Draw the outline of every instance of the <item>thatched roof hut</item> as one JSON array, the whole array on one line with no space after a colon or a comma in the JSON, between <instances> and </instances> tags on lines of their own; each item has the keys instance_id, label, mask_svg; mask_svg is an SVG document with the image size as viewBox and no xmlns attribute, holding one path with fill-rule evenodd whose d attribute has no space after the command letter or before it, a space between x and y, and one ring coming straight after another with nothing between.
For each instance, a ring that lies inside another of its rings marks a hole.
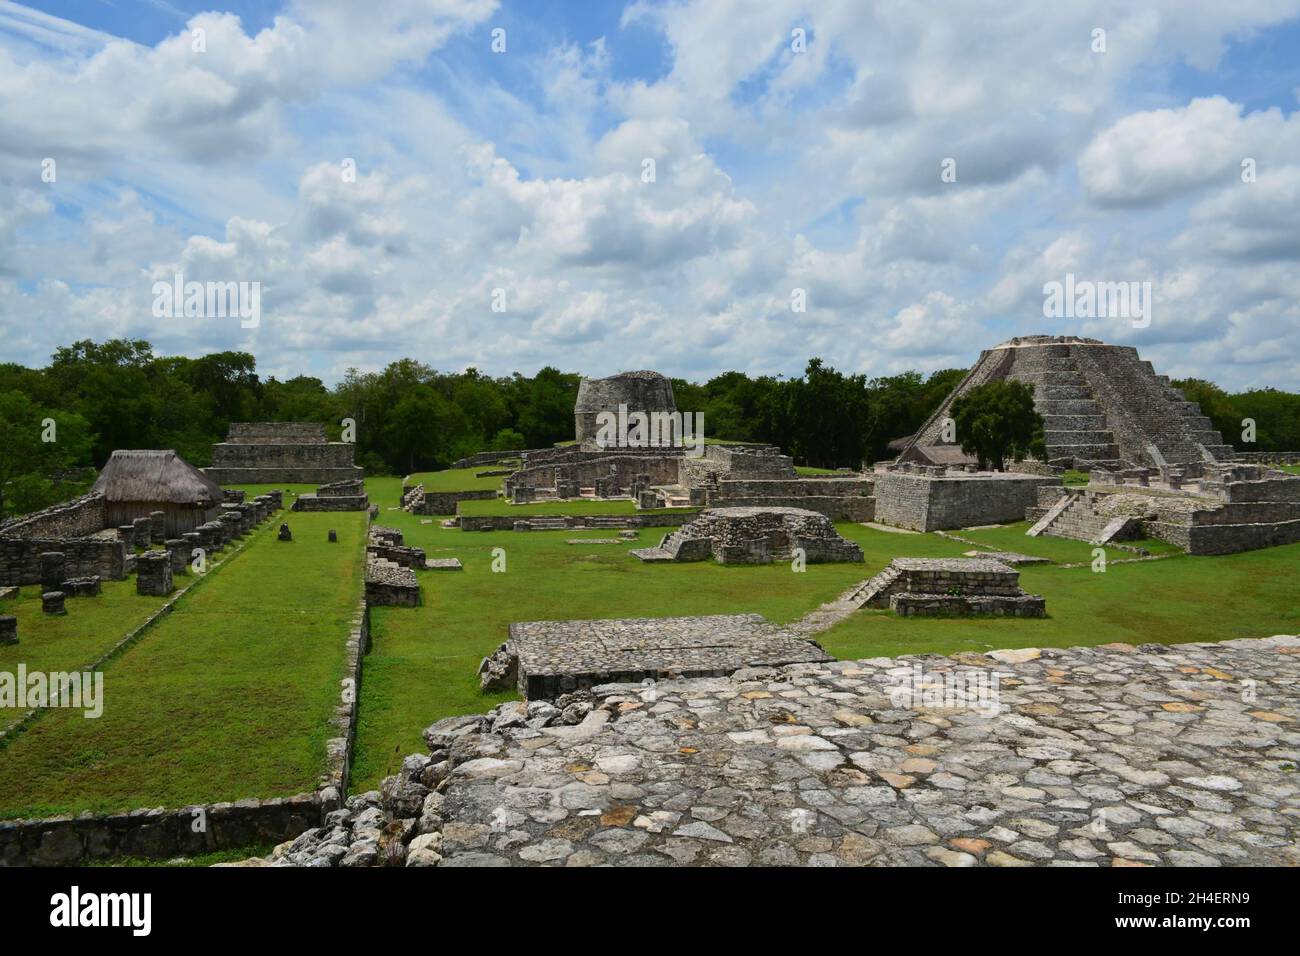
<instances>
[{"instance_id":1,"label":"thatched roof hut","mask_svg":"<svg viewBox=\"0 0 1300 956\"><path fill-rule=\"evenodd\" d=\"M166 514L167 537L175 537L217 517L223 498L223 492L218 484L183 459L173 450L118 450L113 452L92 490L104 494L108 526L128 524L134 519L159 511Z\"/></svg>"}]
</instances>

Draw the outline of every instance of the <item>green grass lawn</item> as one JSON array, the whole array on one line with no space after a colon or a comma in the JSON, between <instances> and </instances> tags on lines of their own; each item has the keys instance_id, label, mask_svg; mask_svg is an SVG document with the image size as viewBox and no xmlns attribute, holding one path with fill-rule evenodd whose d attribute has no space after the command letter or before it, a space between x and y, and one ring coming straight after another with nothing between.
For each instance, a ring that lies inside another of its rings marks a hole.
<instances>
[{"instance_id":1,"label":"green grass lawn","mask_svg":"<svg viewBox=\"0 0 1300 956\"><path fill-rule=\"evenodd\" d=\"M822 468L808 466L795 466L796 473L800 476L838 476L850 477L852 476L834 469Z\"/></svg>"},{"instance_id":2,"label":"green grass lawn","mask_svg":"<svg viewBox=\"0 0 1300 956\"><path fill-rule=\"evenodd\" d=\"M19 639L18 645L0 646L0 671L16 674L19 664L25 664L28 672L79 671L100 657L122 638L145 621L167 599L136 594L134 577L125 581L103 581L101 595L93 598L66 598L68 613L63 616L47 616L42 611L39 585L22 586L17 600L0 601L0 613L18 617ZM0 728L6 727L22 716L22 711L3 709L0 713Z\"/></svg>"},{"instance_id":3,"label":"green grass lawn","mask_svg":"<svg viewBox=\"0 0 1300 956\"><path fill-rule=\"evenodd\" d=\"M1300 465L1275 465L1274 467L1292 474L1300 475Z\"/></svg>"},{"instance_id":4,"label":"green grass lawn","mask_svg":"<svg viewBox=\"0 0 1300 956\"><path fill-rule=\"evenodd\" d=\"M481 490L494 490L503 487L504 476L476 477L476 473L485 470L500 470L505 465L486 465L472 468L453 469L412 474L406 480L406 484L412 486L422 483L427 491L434 492ZM386 479L371 479L371 481Z\"/></svg>"},{"instance_id":5,"label":"green grass lawn","mask_svg":"<svg viewBox=\"0 0 1300 956\"><path fill-rule=\"evenodd\" d=\"M104 712L99 719L85 719L79 711L48 711L0 752L5 785L0 788L0 817L42 816L88 810L107 811L292 794L312 789L324 766L325 725L337 701L347 632L360 593L365 513L286 513L251 533L244 551L216 568L141 640L105 667ZM279 521L287 521L295 534L292 544L275 540ZM329 528L338 530L338 544L326 543Z\"/></svg>"},{"instance_id":6,"label":"green grass lawn","mask_svg":"<svg viewBox=\"0 0 1300 956\"><path fill-rule=\"evenodd\" d=\"M1051 566L1022 566L1021 587L1046 597L1048 619L963 618L903 619L882 610L864 610L826 632L819 639L829 653L846 659L919 652L949 653L1032 646L1082 646L1119 641L1130 643L1208 641L1300 633L1300 592L1295 571L1300 564L1300 544L1216 557L1177 557L1165 560L1110 565L1105 573L1093 573L1090 568L1065 569Z\"/></svg>"}]
</instances>

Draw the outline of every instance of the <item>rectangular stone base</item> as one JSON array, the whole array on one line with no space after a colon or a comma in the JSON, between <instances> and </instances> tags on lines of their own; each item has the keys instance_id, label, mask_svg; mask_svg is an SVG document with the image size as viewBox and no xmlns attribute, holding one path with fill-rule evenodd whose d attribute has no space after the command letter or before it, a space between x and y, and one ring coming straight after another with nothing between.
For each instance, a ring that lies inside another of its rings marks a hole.
<instances>
[{"instance_id":1,"label":"rectangular stone base","mask_svg":"<svg viewBox=\"0 0 1300 956\"><path fill-rule=\"evenodd\" d=\"M543 699L605 683L676 677L725 676L747 666L768 666L833 660L818 645L755 614L667 618L520 622L510 626L509 648L519 659L519 691L529 699Z\"/></svg>"}]
</instances>

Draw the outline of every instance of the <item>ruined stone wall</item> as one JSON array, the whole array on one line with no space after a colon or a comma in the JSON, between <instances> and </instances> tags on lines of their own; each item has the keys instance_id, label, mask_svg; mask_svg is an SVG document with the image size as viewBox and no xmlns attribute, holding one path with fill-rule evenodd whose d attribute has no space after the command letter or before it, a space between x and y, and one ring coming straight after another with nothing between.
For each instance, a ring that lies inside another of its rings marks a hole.
<instances>
[{"instance_id":1,"label":"ruined stone wall","mask_svg":"<svg viewBox=\"0 0 1300 956\"><path fill-rule=\"evenodd\" d=\"M465 500L493 500L499 496L495 490L482 490L439 492L430 492L426 490L421 497L413 501L410 510L413 515L453 515L457 513L457 502Z\"/></svg>"},{"instance_id":2,"label":"ruined stone wall","mask_svg":"<svg viewBox=\"0 0 1300 956\"><path fill-rule=\"evenodd\" d=\"M50 552L62 552L65 556L65 578L83 578L97 575L106 580L122 580L126 577L127 547L122 540L103 538L58 539L50 538L0 539L0 586L41 584L40 554Z\"/></svg>"},{"instance_id":3,"label":"ruined stone wall","mask_svg":"<svg viewBox=\"0 0 1300 956\"><path fill-rule=\"evenodd\" d=\"M102 493L96 492L26 515L17 517L0 525L0 538L77 538L91 535L106 528L105 500Z\"/></svg>"},{"instance_id":4,"label":"ruined stone wall","mask_svg":"<svg viewBox=\"0 0 1300 956\"><path fill-rule=\"evenodd\" d=\"M1026 511L1036 505L1040 486L1060 486L1059 478L1004 473L992 474L934 476L888 471L876 475L876 520L899 527L920 531L946 530L985 524L1006 523L1024 520Z\"/></svg>"},{"instance_id":5,"label":"ruined stone wall","mask_svg":"<svg viewBox=\"0 0 1300 956\"><path fill-rule=\"evenodd\" d=\"M595 487L598 479L606 479L611 476L620 493L626 493L637 475L648 474L651 485L674 485L680 482L680 471L683 458L678 450L666 450L650 453L640 453L636 450L581 452L575 456L534 466L528 463L506 479L505 487L508 495L517 487L554 488L558 481L576 481L579 487Z\"/></svg>"}]
</instances>

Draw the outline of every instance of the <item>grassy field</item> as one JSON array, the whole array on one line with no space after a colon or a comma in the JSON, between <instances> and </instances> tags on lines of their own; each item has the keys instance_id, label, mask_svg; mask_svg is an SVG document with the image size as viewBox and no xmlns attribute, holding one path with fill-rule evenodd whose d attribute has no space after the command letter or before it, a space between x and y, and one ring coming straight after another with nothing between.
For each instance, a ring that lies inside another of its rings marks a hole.
<instances>
[{"instance_id":1,"label":"grassy field","mask_svg":"<svg viewBox=\"0 0 1300 956\"><path fill-rule=\"evenodd\" d=\"M796 575L787 566L723 567L710 562L679 565L646 565L627 554L627 548L656 543L664 529L646 529L629 545L568 545L575 532L493 532L469 534L386 510L382 521L403 529L407 543L426 548L431 556L459 556L466 569L458 574L421 574L425 604L418 608L383 608L372 611L373 650L366 660L354 773L355 787L367 789L398 767L403 756L421 748L420 730L442 716L480 711L509 696L480 695L475 672L479 660L507 637L509 623L523 620L755 612L785 624L886 566L894 556L960 556L972 547L931 534L892 534L849 523L836 526L864 549L864 565L815 565ZM1300 595L1295 576L1300 545L1220 558L1171 557L1160 561L1110 565L1105 573L1049 566L1022 568L1022 586L1048 598L1047 620L900 619L879 611L863 611L819 638L833 655L853 657L1038 645L1088 645L1118 640L1178 642L1300 631ZM1082 542L1024 535L1024 524L960 533L991 547L1045 556L1056 562L1092 562L1092 546ZM386 507L396 500L398 482L368 481L372 499ZM504 548L508 568L503 575L490 571L493 548ZM1162 542L1138 542L1157 552L1174 550ZM1117 549L1106 549L1110 562L1133 556Z\"/></svg>"},{"instance_id":2,"label":"grassy field","mask_svg":"<svg viewBox=\"0 0 1300 956\"><path fill-rule=\"evenodd\" d=\"M104 713L97 719L85 719L79 711L48 711L0 752L5 781L0 790L0 817L42 816L88 810L106 811L291 794L312 789L323 768L327 718L336 704L347 630L360 594L365 513L286 514L251 533L245 551L216 568L143 638L105 668ZM275 532L281 519L292 525L294 542L278 543ZM338 530L338 544L325 541L330 527Z\"/></svg>"},{"instance_id":3,"label":"grassy field","mask_svg":"<svg viewBox=\"0 0 1300 956\"><path fill-rule=\"evenodd\" d=\"M28 672L79 671L97 659L133 629L143 623L167 599L136 594L134 577L123 581L103 581L101 596L93 598L68 598L65 603L68 613L63 616L46 616L41 609L40 586L32 585L21 588L18 599L0 602L0 613L18 617L19 639L18 645L0 646L0 671L15 673L19 664L25 664ZM4 728L23 715L20 711L4 709L0 711L0 728Z\"/></svg>"},{"instance_id":4,"label":"grassy field","mask_svg":"<svg viewBox=\"0 0 1300 956\"><path fill-rule=\"evenodd\" d=\"M407 485L423 484L426 491L435 492L501 489L505 476L476 477L476 472L487 470L498 470L504 466L488 465L471 468L452 469L436 472L428 472L412 474L406 480Z\"/></svg>"}]
</instances>

